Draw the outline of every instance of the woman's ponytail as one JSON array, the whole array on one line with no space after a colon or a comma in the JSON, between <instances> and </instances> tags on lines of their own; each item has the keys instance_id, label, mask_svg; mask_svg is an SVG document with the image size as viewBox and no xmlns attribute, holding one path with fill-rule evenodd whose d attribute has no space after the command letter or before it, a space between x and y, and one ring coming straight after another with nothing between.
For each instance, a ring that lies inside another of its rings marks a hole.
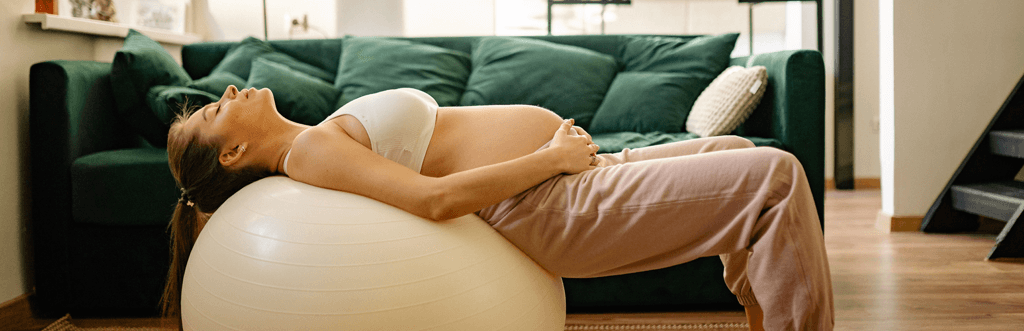
<instances>
[{"instance_id":1,"label":"woman's ponytail","mask_svg":"<svg viewBox=\"0 0 1024 331\"><path fill-rule=\"evenodd\" d=\"M271 170L253 165L239 169L228 169L222 166L218 159L220 144L217 140L201 136L196 132L186 132L183 125L193 111L187 110L181 113L172 121L168 135L167 151L170 170L182 192L181 199L177 202L168 228L170 233L171 262L160 308L165 321L171 323L175 329L181 329L181 289L187 262L194 244L210 216L232 195L243 187L262 178L272 175Z\"/></svg>"},{"instance_id":2,"label":"woman's ponytail","mask_svg":"<svg viewBox=\"0 0 1024 331\"><path fill-rule=\"evenodd\" d=\"M193 206L187 199L180 199L177 203L168 229L171 240L171 260L166 283L161 302L161 314L173 329L181 329L181 288L187 262L193 246L205 222L206 215Z\"/></svg>"}]
</instances>

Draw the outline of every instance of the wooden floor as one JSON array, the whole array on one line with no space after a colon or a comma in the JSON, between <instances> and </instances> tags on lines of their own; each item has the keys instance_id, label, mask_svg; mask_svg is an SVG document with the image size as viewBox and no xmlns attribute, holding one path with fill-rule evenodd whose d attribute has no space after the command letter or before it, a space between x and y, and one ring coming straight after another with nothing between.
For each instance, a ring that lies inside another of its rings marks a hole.
<instances>
[{"instance_id":1,"label":"wooden floor","mask_svg":"<svg viewBox=\"0 0 1024 331\"><path fill-rule=\"evenodd\" d=\"M995 235L985 233L963 234L925 234L918 232L884 233L873 227L881 206L880 191L876 190L827 191L825 202L825 237L832 275L836 314L836 330L1024 330L1024 261L983 261L994 243ZM636 323L692 323L706 321L745 322L742 312L718 313L682 313L569 315L566 322L584 324L605 324L621 321Z\"/></svg>"},{"instance_id":2,"label":"wooden floor","mask_svg":"<svg viewBox=\"0 0 1024 331\"><path fill-rule=\"evenodd\" d=\"M879 190L831 191L826 192L825 209L825 236L833 280L837 330L1024 330L1024 261L983 261L994 241L995 234L984 233L940 235L915 232L884 233L874 228L876 216L881 206ZM567 324L607 324L617 322L645 324L662 324L720 322L745 322L742 312L702 312L696 313L600 314L575 314L567 316ZM153 326L156 320L92 320L75 318L76 324L84 326Z\"/></svg>"},{"instance_id":3,"label":"wooden floor","mask_svg":"<svg viewBox=\"0 0 1024 331\"><path fill-rule=\"evenodd\" d=\"M826 197L826 216L825 237L833 281L837 329L846 330L1024 330L1024 261L984 261L993 244L997 227L982 226L991 230L987 233L965 234L926 234L918 232L883 233L873 227L881 205L879 190L863 191L828 191Z\"/></svg>"}]
</instances>

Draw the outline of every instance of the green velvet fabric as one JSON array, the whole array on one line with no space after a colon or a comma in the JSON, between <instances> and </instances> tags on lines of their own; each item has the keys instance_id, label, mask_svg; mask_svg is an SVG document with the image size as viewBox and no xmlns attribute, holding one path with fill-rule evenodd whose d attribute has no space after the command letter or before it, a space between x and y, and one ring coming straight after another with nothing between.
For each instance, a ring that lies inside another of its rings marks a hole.
<instances>
[{"instance_id":1,"label":"green velvet fabric","mask_svg":"<svg viewBox=\"0 0 1024 331\"><path fill-rule=\"evenodd\" d=\"M603 101L595 114L589 130L591 134L622 132L626 131L642 133L658 131L669 133L680 132L695 100L706 85L706 81L685 74L656 72L622 72L615 77Z\"/></svg>"},{"instance_id":2,"label":"green velvet fabric","mask_svg":"<svg viewBox=\"0 0 1024 331\"><path fill-rule=\"evenodd\" d=\"M258 58L266 59L272 62L283 64L291 69L320 79L326 82L330 83L334 82L335 75L317 67L303 62L283 53L277 52L260 55Z\"/></svg>"},{"instance_id":3,"label":"green velvet fabric","mask_svg":"<svg viewBox=\"0 0 1024 331\"><path fill-rule=\"evenodd\" d=\"M179 194L175 181L169 170L166 150L153 148L138 148L107 151L92 154L76 159L70 167L71 178L72 216L76 223L126 226L166 225L172 215L176 199Z\"/></svg>"},{"instance_id":4,"label":"green velvet fabric","mask_svg":"<svg viewBox=\"0 0 1024 331\"><path fill-rule=\"evenodd\" d=\"M187 86L190 88L203 91L218 96L223 95L228 86L233 85L239 88L245 85L245 80L229 72L220 72L198 79L194 80Z\"/></svg>"},{"instance_id":5,"label":"green velvet fabric","mask_svg":"<svg viewBox=\"0 0 1024 331\"><path fill-rule=\"evenodd\" d=\"M619 50L624 66L623 71L648 71L685 73L713 80L719 74L729 66L730 54L733 50L739 33L729 33L715 36L705 36L686 41L675 38L651 37L628 37L621 45Z\"/></svg>"},{"instance_id":6,"label":"green velvet fabric","mask_svg":"<svg viewBox=\"0 0 1024 331\"><path fill-rule=\"evenodd\" d=\"M646 133L626 132L619 132L615 133L593 134L592 136L594 143L600 146L599 153L614 153L619 152L625 148L633 149L692 139L700 138L697 134L688 132L673 133L653 132ZM751 141L757 146L766 146L784 149L785 146L777 139L763 137L741 136Z\"/></svg>"},{"instance_id":7,"label":"green velvet fabric","mask_svg":"<svg viewBox=\"0 0 1024 331\"><path fill-rule=\"evenodd\" d=\"M724 268L718 256L700 258L686 263L666 268L625 275L591 278L563 278L567 313L644 312L660 311L733 310L737 308L736 300L721 279L696 275L722 275Z\"/></svg>"},{"instance_id":8,"label":"green velvet fabric","mask_svg":"<svg viewBox=\"0 0 1024 331\"><path fill-rule=\"evenodd\" d=\"M334 75L320 68L306 63L286 54L276 51L274 47L268 42L254 37L248 37L243 40L229 49L222 60L212 69L211 75L224 72L232 73L242 79L247 79L249 75L254 59L261 58L274 62L282 64L292 69L323 80L329 82L333 82Z\"/></svg>"},{"instance_id":9,"label":"green velvet fabric","mask_svg":"<svg viewBox=\"0 0 1024 331\"><path fill-rule=\"evenodd\" d=\"M167 131L168 127L148 106L146 100L147 93L152 86L161 85L184 86L192 80L187 73L159 43L132 29L126 37L123 47L116 52L111 67L111 81L118 110L127 124L153 145L159 147L166 147Z\"/></svg>"},{"instance_id":10,"label":"green velvet fabric","mask_svg":"<svg viewBox=\"0 0 1024 331\"><path fill-rule=\"evenodd\" d=\"M617 77L595 116L591 131L596 133L630 131L642 133L656 131L671 133L684 131L686 119L697 97L728 65L738 34L731 33L715 36L706 36L687 41L676 38L630 36L625 39L618 50L625 69Z\"/></svg>"},{"instance_id":11,"label":"green velvet fabric","mask_svg":"<svg viewBox=\"0 0 1024 331\"><path fill-rule=\"evenodd\" d=\"M369 37L350 37L345 39L335 86L341 90L341 96L334 108L338 108L359 97L386 90L405 87L415 88L428 94L435 99L440 106L453 106L458 105L470 73L470 56L465 53L430 45L401 40Z\"/></svg>"},{"instance_id":12,"label":"green velvet fabric","mask_svg":"<svg viewBox=\"0 0 1024 331\"><path fill-rule=\"evenodd\" d=\"M215 66L210 74L215 74L221 72L229 72L243 79L247 79L254 59L260 56L274 52L274 48L264 41L253 37L248 37L230 48L222 60Z\"/></svg>"},{"instance_id":13,"label":"green velvet fabric","mask_svg":"<svg viewBox=\"0 0 1024 331\"><path fill-rule=\"evenodd\" d=\"M573 118L578 126L588 128L594 115L618 70L618 66L613 57L583 48L524 38L502 37L486 37L481 39L474 48L472 57L473 69L460 103L464 106L478 105L519 104L537 105L549 109L564 118Z\"/></svg>"},{"instance_id":14,"label":"green velvet fabric","mask_svg":"<svg viewBox=\"0 0 1024 331\"><path fill-rule=\"evenodd\" d=\"M284 65L260 58L253 61L251 73L244 88L254 87L258 89L268 88L272 91L277 109L284 117L301 124L316 125L330 114L338 93L333 86L317 78L292 69Z\"/></svg>"},{"instance_id":15,"label":"green velvet fabric","mask_svg":"<svg viewBox=\"0 0 1024 331\"><path fill-rule=\"evenodd\" d=\"M147 101L148 105L153 112L164 124L169 126L171 122L177 114L182 113L189 109L197 108L215 101L219 100L219 97L210 93L186 87L159 85L151 88L147 96Z\"/></svg>"}]
</instances>

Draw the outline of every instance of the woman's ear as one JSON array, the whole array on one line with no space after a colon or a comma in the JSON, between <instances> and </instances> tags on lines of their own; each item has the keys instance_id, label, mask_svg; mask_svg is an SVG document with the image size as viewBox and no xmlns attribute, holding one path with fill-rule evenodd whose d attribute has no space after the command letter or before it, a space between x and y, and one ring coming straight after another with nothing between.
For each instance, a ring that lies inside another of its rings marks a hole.
<instances>
[{"instance_id":1,"label":"woman's ear","mask_svg":"<svg viewBox=\"0 0 1024 331\"><path fill-rule=\"evenodd\" d=\"M219 157L219 161L223 166L227 168L239 162L246 151L246 147L247 143L244 143L237 145L233 148L222 151Z\"/></svg>"}]
</instances>

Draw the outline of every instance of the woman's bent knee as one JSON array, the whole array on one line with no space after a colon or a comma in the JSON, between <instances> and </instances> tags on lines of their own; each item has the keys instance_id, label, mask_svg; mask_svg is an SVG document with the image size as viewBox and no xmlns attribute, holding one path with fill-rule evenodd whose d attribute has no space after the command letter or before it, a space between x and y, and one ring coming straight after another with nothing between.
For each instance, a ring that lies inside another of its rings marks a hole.
<instances>
[{"instance_id":1,"label":"woman's bent knee","mask_svg":"<svg viewBox=\"0 0 1024 331\"><path fill-rule=\"evenodd\" d=\"M751 148L756 146L753 142L745 138L739 136L733 135L729 135L725 136L718 136L716 137L722 145L727 146L727 150L728 149Z\"/></svg>"}]
</instances>

